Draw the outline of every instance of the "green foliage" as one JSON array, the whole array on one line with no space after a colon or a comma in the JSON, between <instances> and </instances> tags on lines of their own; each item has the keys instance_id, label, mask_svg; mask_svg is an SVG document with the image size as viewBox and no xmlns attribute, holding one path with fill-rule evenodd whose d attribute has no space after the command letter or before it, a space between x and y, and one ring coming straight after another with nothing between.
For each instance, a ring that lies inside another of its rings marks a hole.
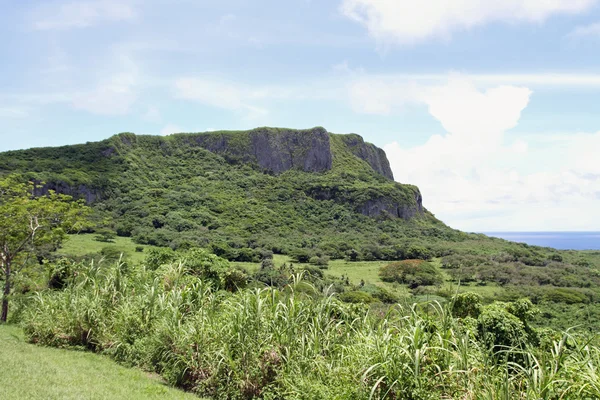
<instances>
[{"instance_id":1,"label":"green foliage","mask_svg":"<svg viewBox=\"0 0 600 400\"><path fill-rule=\"evenodd\" d=\"M257 262L265 251L289 254L300 249L309 256L297 262L308 262L311 257L342 259L354 248L353 260L369 259L396 260L407 258L428 258L436 255L435 244L445 241L462 241L469 236L448 228L427 212L411 221L383 216L377 218L364 216L361 211L366 202L380 199L407 207L417 207L418 190L412 186L398 184L383 177L355 154L357 149L348 145L356 138L345 139L345 135L330 135L333 169L317 174L292 169L277 176L265 173L257 166L246 146L250 145L248 132L216 132L212 134L183 134L166 137L140 136L124 133L98 143L49 149L34 149L0 154L0 175L15 172L48 184L39 188L55 187L72 193L76 197L93 199L92 205L101 219L107 218L115 222L105 228L113 230L120 236L132 237L138 244L185 249L196 247L210 248L219 256L238 262ZM218 147L224 141L228 146L217 154L199 147L201 141L206 148ZM283 130L264 128L270 138ZM365 146L375 152L374 147Z\"/></svg>"},{"instance_id":2,"label":"green foliage","mask_svg":"<svg viewBox=\"0 0 600 400\"><path fill-rule=\"evenodd\" d=\"M547 291L544 296L544 300L557 303L573 304L582 303L589 303L589 298L584 294L575 290L570 289L566 288L555 288Z\"/></svg>"},{"instance_id":3,"label":"green foliage","mask_svg":"<svg viewBox=\"0 0 600 400\"><path fill-rule=\"evenodd\" d=\"M482 307L482 296L478 294L470 292L466 292L457 294L453 299L453 303L452 310L453 315L460 318L465 318L467 317L476 318L480 315Z\"/></svg>"},{"instance_id":4,"label":"green foliage","mask_svg":"<svg viewBox=\"0 0 600 400\"><path fill-rule=\"evenodd\" d=\"M98 229L100 230L96 230L96 235L93 239L99 242L104 242L108 243L113 242L116 237L115 233L109 229Z\"/></svg>"},{"instance_id":5,"label":"green foliage","mask_svg":"<svg viewBox=\"0 0 600 400\"><path fill-rule=\"evenodd\" d=\"M0 316L0 322L7 322L9 302L13 281L13 275L20 272L29 265L29 257L35 257L44 251L58 247L66 239L68 230L76 231L87 226L87 218L90 210L80 202L73 202L71 197L50 192L45 196L33 197L34 184L23 184L16 175L0 180L0 272L4 281L4 287L2 299L2 312Z\"/></svg>"},{"instance_id":6,"label":"green foliage","mask_svg":"<svg viewBox=\"0 0 600 400\"><path fill-rule=\"evenodd\" d=\"M373 297L366 292L350 291L337 297L320 295L310 283L294 278L288 289L249 289L228 293L216 290L182 261L152 270L141 267L125 270L118 266L80 266L76 277L61 290L46 290L36 294L24 315L23 323L28 339L35 343L60 347L73 346L107 354L119 361L157 372L169 383L211 398L244 399L260 398L321 399L405 398L409 399L482 398L595 398L599 395L597 370L600 363L600 347L590 338L536 331L527 324L536 314L530 302L496 303L483 307L478 318L452 318L449 309L436 304L407 307L393 306L380 313L381 303L372 303ZM263 270L274 269L272 262L266 262ZM199 252L195 259L210 260Z\"/></svg>"},{"instance_id":7,"label":"green foliage","mask_svg":"<svg viewBox=\"0 0 600 400\"><path fill-rule=\"evenodd\" d=\"M379 274L380 278L385 282L394 282L406 284L411 288L415 288L419 286L430 285L437 285L441 284L443 280L441 275L434 265L423 260L405 260L403 261L391 263L381 268Z\"/></svg>"},{"instance_id":8,"label":"green foliage","mask_svg":"<svg viewBox=\"0 0 600 400\"><path fill-rule=\"evenodd\" d=\"M156 270L162 265L172 262L176 258L176 254L172 249L168 248L157 248L155 249L150 249L147 253L145 260L145 264L149 269Z\"/></svg>"},{"instance_id":9,"label":"green foliage","mask_svg":"<svg viewBox=\"0 0 600 400\"><path fill-rule=\"evenodd\" d=\"M524 323L517 317L509 312L506 308L505 304L495 303L484 308L477 319L478 323L478 334L485 344L496 351L505 351L513 349L521 349L525 345L527 336Z\"/></svg>"},{"instance_id":10,"label":"green foliage","mask_svg":"<svg viewBox=\"0 0 600 400\"><path fill-rule=\"evenodd\" d=\"M342 293L339 297L341 301L348 303L356 303L369 304L375 302L375 298L368 293L361 291L351 291Z\"/></svg>"}]
</instances>

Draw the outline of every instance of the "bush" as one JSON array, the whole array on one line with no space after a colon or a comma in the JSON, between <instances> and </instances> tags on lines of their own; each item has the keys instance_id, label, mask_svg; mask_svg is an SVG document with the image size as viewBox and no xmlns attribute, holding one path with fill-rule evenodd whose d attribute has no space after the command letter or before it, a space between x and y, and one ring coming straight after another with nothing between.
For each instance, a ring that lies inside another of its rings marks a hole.
<instances>
[{"instance_id":1,"label":"bush","mask_svg":"<svg viewBox=\"0 0 600 400\"><path fill-rule=\"evenodd\" d=\"M305 275L308 280L321 279L325 276L322 270L318 268L312 266L308 266L304 268Z\"/></svg>"},{"instance_id":2,"label":"bush","mask_svg":"<svg viewBox=\"0 0 600 400\"><path fill-rule=\"evenodd\" d=\"M547 291L543 297L547 301L558 303L572 304L585 303L589 303L589 298L584 294L572 289L562 288L558 288L556 289L552 289Z\"/></svg>"},{"instance_id":3,"label":"bush","mask_svg":"<svg viewBox=\"0 0 600 400\"><path fill-rule=\"evenodd\" d=\"M116 233L108 229L101 229L96 231L96 236L94 236L94 240L100 242L112 243L116 237Z\"/></svg>"},{"instance_id":4,"label":"bush","mask_svg":"<svg viewBox=\"0 0 600 400\"><path fill-rule=\"evenodd\" d=\"M375 299L369 294L365 292L359 291L348 291L350 292L345 292L339 295L340 300L347 303L351 303L356 304L360 303L365 304L369 304L375 302Z\"/></svg>"},{"instance_id":5,"label":"bush","mask_svg":"<svg viewBox=\"0 0 600 400\"><path fill-rule=\"evenodd\" d=\"M329 262L329 257L325 256L320 257L316 256L314 256L310 258L309 263L313 265L316 265L322 267L327 267Z\"/></svg>"},{"instance_id":6,"label":"bush","mask_svg":"<svg viewBox=\"0 0 600 400\"><path fill-rule=\"evenodd\" d=\"M482 306L482 296L478 294L470 292L460 293L455 296L453 300L452 312L455 317L464 318L469 317L476 318L480 315Z\"/></svg>"},{"instance_id":7,"label":"bush","mask_svg":"<svg viewBox=\"0 0 600 400\"><path fill-rule=\"evenodd\" d=\"M290 256L295 262L302 263L309 263L309 262L313 256L313 254L309 251L305 249L295 249L297 250L293 250L290 254Z\"/></svg>"},{"instance_id":8,"label":"bush","mask_svg":"<svg viewBox=\"0 0 600 400\"><path fill-rule=\"evenodd\" d=\"M144 247L142 246L136 246L135 248L135 252L142 252L144 251Z\"/></svg>"},{"instance_id":9,"label":"bush","mask_svg":"<svg viewBox=\"0 0 600 400\"><path fill-rule=\"evenodd\" d=\"M441 275L433 265L423 260L418 260L406 260L389 264L381 268L379 272L379 275L382 280L386 282L394 282L406 284L411 288L415 288L424 285L438 285L442 283L443 279Z\"/></svg>"},{"instance_id":10,"label":"bush","mask_svg":"<svg viewBox=\"0 0 600 400\"><path fill-rule=\"evenodd\" d=\"M154 248L148 251L145 259L145 263L146 267L152 270L156 270L162 265L166 264L175 260L176 256L175 252L169 248L162 248L158 249Z\"/></svg>"},{"instance_id":11,"label":"bush","mask_svg":"<svg viewBox=\"0 0 600 400\"><path fill-rule=\"evenodd\" d=\"M527 335L524 323L514 315L507 311L506 306L502 303L495 303L484 308L478 318L478 334L481 340L488 346L492 348L496 351L505 350L512 348L521 348L526 342Z\"/></svg>"}]
</instances>

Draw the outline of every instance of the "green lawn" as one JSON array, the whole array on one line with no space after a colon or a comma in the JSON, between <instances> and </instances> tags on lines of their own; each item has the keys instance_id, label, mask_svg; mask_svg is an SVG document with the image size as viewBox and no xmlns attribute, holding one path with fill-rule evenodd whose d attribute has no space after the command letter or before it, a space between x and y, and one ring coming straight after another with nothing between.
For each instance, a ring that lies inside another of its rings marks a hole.
<instances>
[{"instance_id":1,"label":"green lawn","mask_svg":"<svg viewBox=\"0 0 600 400\"><path fill-rule=\"evenodd\" d=\"M139 245L133 242L131 238L121 237L117 237L111 242L101 242L94 240L95 234L80 234L78 235L69 235L69 239L64 242L62 246L56 253L59 254L74 256L83 256L92 253L98 253L104 248L110 248L115 249L124 254L130 260L135 263L144 261L146 250L153 246ZM145 250L142 252L137 252L135 248L140 246Z\"/></svg>"},{"instance_id":2,"label":"green lawn","mask_svg":"<svg viewBox=\"0 0 600 400\"><path fill-rule=\"evenodd\" d=\"M0 325L0 398L4 400L71 399L109 399L113 400L148 399L199 399L193 395L166 386L156 377L137 369L126 368L115 363L108 358L91 353L42 347L26 343L20 327Z\"/></svg>"}]
</instances>

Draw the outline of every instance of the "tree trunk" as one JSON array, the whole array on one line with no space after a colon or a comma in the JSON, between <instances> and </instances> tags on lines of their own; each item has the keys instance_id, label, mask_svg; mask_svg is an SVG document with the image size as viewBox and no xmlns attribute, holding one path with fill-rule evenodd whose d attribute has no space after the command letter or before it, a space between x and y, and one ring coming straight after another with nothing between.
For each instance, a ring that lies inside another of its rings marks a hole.
<instances>
[{"instance_id":1,"label":"tree trunk","mask_svg":"<svg viewBox=\"0 0 600 400\"><path fill-rule=\"evenodd\" d=\"M10 294L10 290L11 264L8 260L5 267L5 282L2 300L2 306L0 318L0 322L4 323L7 321L8 311L8 298Z\"/></svg>"}]
</instances>

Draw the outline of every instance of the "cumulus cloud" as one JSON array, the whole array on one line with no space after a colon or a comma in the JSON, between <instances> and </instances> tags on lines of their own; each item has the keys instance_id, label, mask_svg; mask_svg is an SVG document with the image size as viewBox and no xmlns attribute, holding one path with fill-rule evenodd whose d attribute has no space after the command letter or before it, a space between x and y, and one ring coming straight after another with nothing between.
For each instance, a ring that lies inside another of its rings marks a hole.
<instances>
[{"instance_id":1,"label":"cumulus cloud","mask_svg":"<svg viewBox=\"0 0 600 400\"><path fill-rule=\"evenodd\" d=\"M594 149L600 148L600 134L533 135L521 137L505 133L517 125L532 96L532 90L522 86L499 85L480 88L470 76L450 75L445 83L424 84L383 77L359 77L349 88L349 97L355 110L359 112L381 114L392 114L408 104L425 106L432 117L439 121L443 130L433 135L422 145L410 147L394 142L384 146L396 178L399 182L417 184L423 193L425 205L444 221L457 228L469 230L594 229L600 222L600 211L596 205L600 191L600 169Z\"/></svg>"},{"instance_id":2,"label":"cumulus cloud","mask_svg":"<svg viewBox=\"0 0 600 400\"><path fill-rule=\"evenodd\" d=\"M372 37L383 43L393 42L403 44L408 44L432 38L448 38L453 32L461 31L495 22L541 22L554 14L565 13L577 13L590 9L598 0L514 0L492 1L470 0L424 0L416 2L411 0L342 0L341 12L349 18L365 26Z\"/></svg>"},{"instance_id":3,"label":"cumulus cloud","mask_svg":"<svg viewBox=\"0 0 600 400\"><path fill-rule=\"evenodd\" d=\"M46 3L35 9L32 16L34 29L41 30L64 30L90 27L105 22L110 22L127 21L136 18L137 13L133 5L126 1L108 0L85 0L83 1L53 2Z\"/></svg>"}]
</instances>

